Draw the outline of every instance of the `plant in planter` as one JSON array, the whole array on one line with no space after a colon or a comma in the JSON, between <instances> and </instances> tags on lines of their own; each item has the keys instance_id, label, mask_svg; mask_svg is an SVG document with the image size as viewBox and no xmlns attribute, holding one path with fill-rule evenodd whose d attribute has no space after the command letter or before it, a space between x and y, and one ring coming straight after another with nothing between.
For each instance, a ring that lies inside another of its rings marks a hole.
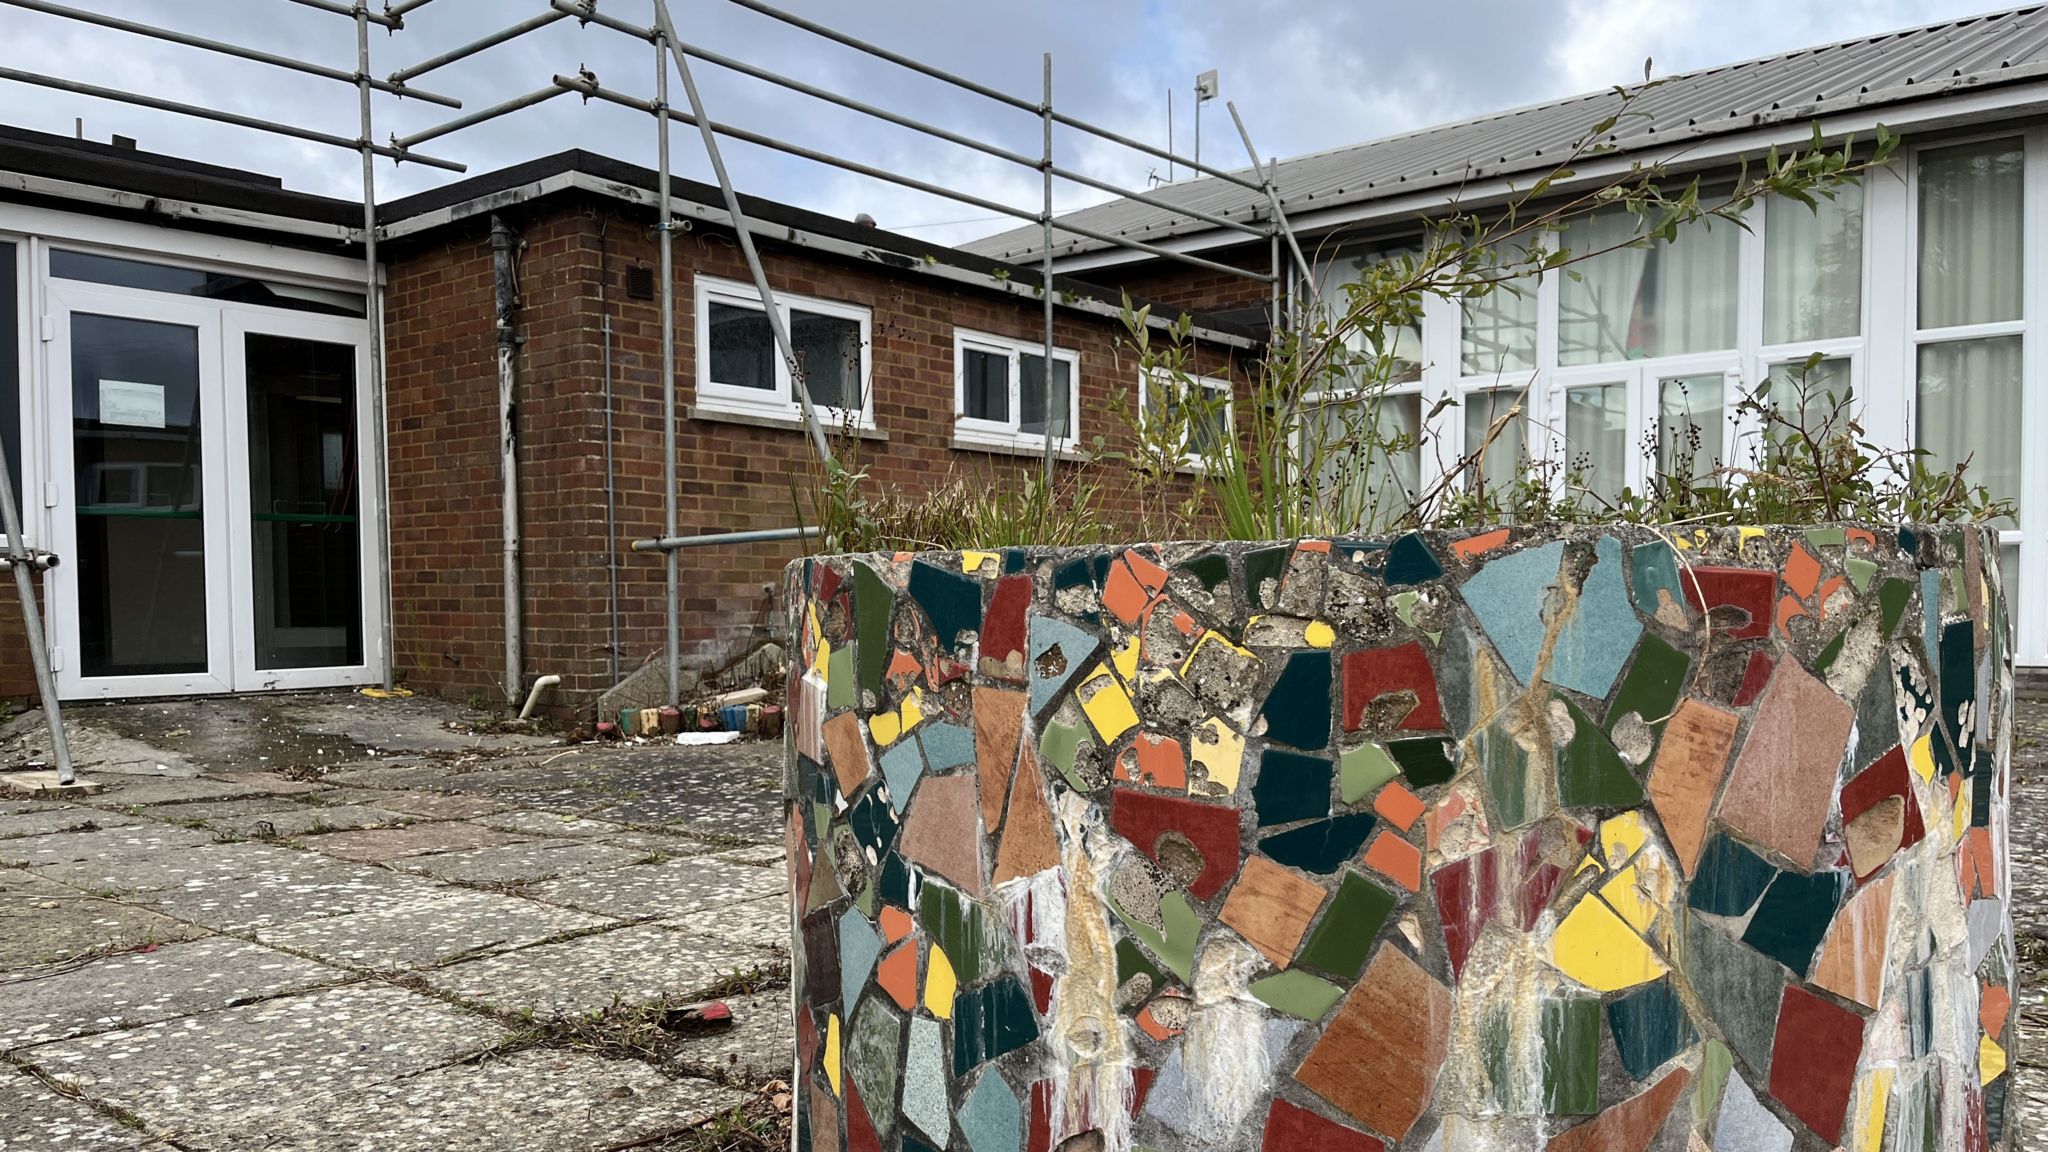
<instances>
[{"instance_id":1,"label":"plant in planter","mask_svg":"<svg viewBox=\"0 0 2048 1152\"><path fill-rule=\"evenodd\" d=\"M1397 331L1422 292L1509 288L1524 271L1569 275L1576 257L1548 239L1575 217L1543 210L1507 258L1470 220L1347 290L1343 307L1278 339L1238 433L1182 497L1180 462L1204 418L1200 389L1140 420L1135 452L1099 465L1156 485L1143 535L1213 540L1112 545L1117 526L1080 479L1009 499L967 486L923 503L868 492L857 469L832 474L815 503L836 550L792 565L788 816L801 1148L1543 1148L1560 1151L1819 1146L1986 1147L2007 1139L2015 966L2004 833L2012 696L1995 532L1974 522L2009 511L1963 478L1866 442L1847 397L1750 398L1761 444L1748 462L1704 464L1662 442L1647 490L1597 498L1575 465L1498 482L1482 467L1501 420L1428 491L1384 466L1427 438L1383 424L1372 402L1403 369ZM1819 149L1773 162L1720 207L1660 189L1655 171L1581 199L1636 214L1643 243L1770 194L1817 196L1874 160ZM1135 322L1131 345L1144 370L1189 384L1181 347Z\"/></svg>"}]
</instances>

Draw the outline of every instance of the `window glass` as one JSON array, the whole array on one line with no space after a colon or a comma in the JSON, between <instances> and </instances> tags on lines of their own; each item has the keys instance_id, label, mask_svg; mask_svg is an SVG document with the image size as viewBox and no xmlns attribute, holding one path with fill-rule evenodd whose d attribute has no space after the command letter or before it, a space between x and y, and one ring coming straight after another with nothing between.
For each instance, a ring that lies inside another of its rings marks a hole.
<instances>
[{"instance_id":1,"label":"window glass","mask_svg":"<svg viewBox=\"0 0 2048 1152\"><path fill-rule=\"evenodd\" d=\"M812 313L794 307L790 313L790 340L804 374L812 403L816 406L855 410L862 406L860 323L856 320Z\"/></svg>"},{"instance_id":2,"label":"window glass","mask_svg":"<svg viewBox=\"0 0 2048 1152\"><path fill-rule=\"evenodd\" d=\"M1321 296L1333 320L1345 313L1349 298L1343 286L1361 281L1364 270L1416 253L1410 246L1371 246L1348 250L1323 267L1321 278ZM1423 365L1420 305L1412 322L1394 327L1388 333L1388 351L1394 363L1387 380L1368 383L1399 384L1420 380ZM1367 346L1359 335L1351 333L1344 342L1356 353L1367 353Z\"/></svg>"},{"instance_id":3,"label":"window glass","mask_svg":"<svg viewBox=\"0 0 2048 1152\"><path fill-rule=\"evenodd\" d=\"M1200 412L1191 413L1188 419L1186 452L1192 456L1206 457L1217 454L1231 435L1230 388L1225 383L1191 380L1181 384L1161 374L1148 381L1144 398L1147 409L1172 417L1179 411L1189 386L1200 386L1204 397Z\"/></svg>"},{"instance_id":4,"label":"window glass","mask_svg":"<svg viewBox=\"0 0 2048 1152\"><path fill-rule=\"evenodd\" d=\"M261 280L239 275L52 248L49 259L52 277L153 291L326 314L361 317L366 314L363 294Z\"/></svg>"},{"instance_id":5,"label":"window glass","mask_svg":"<svg viewBox=\"0 0 2048 1152\"><path fill-rule=\"evenodd\" d=\"M1576 263L1559 284L1559 361L1565 365L1602 363L1734 348L1736 342L1738 231L1732 223L1699 220L1680 228L1675 242L1654 241L1638 247L1628 243L1641 228L1638 219L1623 210L1607 210L1571 223L1561 243L1574 254L1599 253Z\"/></svg>"},{"instance_id":6,"label":"window glass","mask_svg":"<svg viewBox=\"0 0 2048 1152\"><path fill-rule=\"evenodd\" d=\"M1484 376L1513 371L1535 370L1538 315L1538 283L1535 277L1522 277L1499 285L1485 295L1464 300L1461 305L1461 339L1460 372L1466 376Z\"/></svg>"},{"instance_id":7,"label":"window glass","mask_svg":"<svg viewBox=\"0 0 2048 1152\"><path fill-rule=\"evenodd\" d=\"M1383 522L1409 508L1420 491L1420 445L1412 439L1421 427L1421 395L1414 393L1379 396L1375 402L1343 397L1308 402L1301 432L1315 438L1304 453L1318 479L1319 491L1325 500L1336 500L1358 517L1361 525ZM1408 447L1390 452L1386 443L1405 434L1411 439Z\"/></svg>"},{"instance_id":8,"label":"window glass","mask_svg":"<svg viewBox=\"0 0 2048 1152\"><path fill-rule=\"evenodd\" d=\"M710 375L712 380L721 385L776 392L775 342L770 322L762 310L712 300L709 304Z\"/></svg>"},{"instance_id":9,"label":"window glass","mask_svg":"<svg viewBox=\"0 0 2048 1152\"><path fill-rule=\"evenodd\" d=\"M1046 434L1046 387L1043 355L1025 354L1020 355L1020 372L1019 426L1021 432L1042 436ZM1072 385L1070 362L1055 358L1054 373L1052 435L1056 438L1064 438L1069 434Z\"/></svg>"},{"instance_id":10,"label":"window glass","mask_svg":"<svg viewBox=\"0 0 2048 1152\"><path fill-rule=\"evenodd\" d=\"M1495 420L1508 417L1524 394L1521 389L1493 389L1467 393L1463 399L1465 433L1464 450L1467 456L1484 451L1478 470L1489 488L1511 487L1517 481L1526 457L1526 408L1507 420L1489 445L1485 440Z\"/></svg>"},{"instance_id":11,"label":"window glass","mask_svg":"<svg viewBox=\"0 0 2048 1152\"><path fill-rule=\"evenodd\" d=\"M2022 149L2019 141L2007 139L1919 153L1918 284L1918 318L1922 329L2020 319L2022 303Z\"/></svg>"},{"instance_id":12,"label":"window glass","mask_svg":"<svg viewBox=\"0 0 2048 1152\"><path fill-rule=\"evenodd\" d=\"M2021 464L2022 338L2017 335L1926 344L1918 349L1918 394L1917 417L1919 446L1932 452L1931 466L1949 469L1968 458L1968 481L1984 485L1995 498L2019 501Z\"/></svg>"},{"instance_id":13,"label":"window glass","mask_svg":"<svg viewBox=\"0 0 2048 1152\"><path fill-rule=\"evenodd\" d=\"M964 349L964 415L972 419L1005 422L1009 421L1008 354L969 347Z\"/></svg>"},{"instance_id":14,"label":"window glass","mask_svg":"<svg viewBox=\"0 0 2048 1152\"><path fill-rule=\"evenodd\" d=\"M1816 209L1782 197L1770 197L1765 204L1765 344L1857 336L1861 331L1862 188L1854 184L1841 187L1834 199L1819 199Z\"/></svg>"},{"instance_id":15,"label":"window glass","mask_svg":"<svg viewBox=\"0 0 2048 1152\"><path fill-rule=\"evenodd\" d=\"M1720 372L1659 380L1658 470L1661 475L1701 477L1723 465L1725 378Z\"/></svg>"},{"instance_id":16,"label":"window glass","mask_svg":"<svg viewBox=\"0 0 2048 1152\"><path fill-rule=\"evenodd\" d=\"M1768 373L1772 384L1767 403L1786 420L1797 419L1810 434L1831 436L1846 429L1846 417L1836 421L1833 413L1851 398L1851 361L1845 357L1830 357L1807 369L1805 360L1772 364ZM1778 424L1776 435L1787 435L1792 431Z\"/></svg>"},{"instance_id":17,"label":"window glass","mask_svg":"<svg viewBox=\"0 0 2048 1152\"><path fill-rule=\"evenodd\" d=\"M21 416L22 400L20 382L22 320L20 311L15 244L0 242L0 447L4 449L18 511L24 500L20 479L24 473L21 449ZM5 537L4 525L0 525L0 539Z\"/></svg>"},{"instance_id":18,"label":"window glass","mask_svg":"<svg viewBox=\"0 0 2048 1152\"><path fill-rule=\"evenodd\" d=\"M1566 392L1566 469L1584 474L1579 482L1591 493L1610 503L1618 498L1626 484L1627 420L1627 386L1620 383L1572 388Z\"/></svg>"}]
</instances>

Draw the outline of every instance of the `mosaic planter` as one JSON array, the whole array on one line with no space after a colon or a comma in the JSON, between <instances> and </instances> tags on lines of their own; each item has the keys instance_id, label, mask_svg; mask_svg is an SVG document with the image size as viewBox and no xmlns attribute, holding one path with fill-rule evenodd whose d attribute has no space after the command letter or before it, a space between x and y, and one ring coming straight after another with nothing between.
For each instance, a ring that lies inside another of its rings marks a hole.
<instances>
[{"instance_id":1,"label":"mosaic planter","mask_svg":"<svg viewBox=\"0 0 2048 1152\"><path fill-rule=\"evenodd\" d=\"M793 564L788 790L799 1148L1042 1152L1054 1149L1539 1149L1576 1152L1990 1149L2009 1142L2014 953L2005 896L2011 677L1994 536L1965 530L1840 527L1803 530L1510 529L1365 540L825 557Z\"/></svg>"}]
</instances>

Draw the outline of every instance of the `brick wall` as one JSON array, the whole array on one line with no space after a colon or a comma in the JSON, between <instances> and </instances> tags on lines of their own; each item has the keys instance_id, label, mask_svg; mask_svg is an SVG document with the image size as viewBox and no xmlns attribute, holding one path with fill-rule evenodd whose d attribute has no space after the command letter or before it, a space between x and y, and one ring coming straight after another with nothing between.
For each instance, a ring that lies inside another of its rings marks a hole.
<instances>
[{"instance_id":1,"label":"brick wall","mask_svg":"<svg viewBox=\"0 0 2048 1152\"><path fill-rule=\"evenodd\" d=\"M37 695L30 655L24 642L24 629L13 572L0 569L0 701L12 705L26 702ZM41 575L37 579L39 607L43 598L40 594Z\"/></svg>"},{"instance_id":2,"label":"brick wall","mask_svg":"<svg viewBox=\"0 0 2048 1152\"><path fill-rule=\"evenodd\" d=\"M512 221L524 237L518 395L525 582L526 676L562 675L561 701L581 708L609 684L600 263L608 264L612 335L621 667L627 672L664 648L664 565L660 556L630 553L625 544L662 530L659 309L656 302L626 299L625 269L659 266L646 217L594 203L560 204ZM393 572L399 669L411 687L453 697L499 698L503 644L497 420L488 223L481 222L392 257L389 315ZM775 289L871 308L873 419L888 440L858 446L874 479L916 492L952 472L997 485L1026 476L1037 460L953 448L953 328L957 326L1036 341L1043 318L1037 303L769 244L762 252ZM678 429L679 526L683 534L791 525L791 478L805 471L811 450L801 431L687 418ZM780 568L801 550L794 544L690 549L679 554L684 669L716 668L742 654L779 622ZM1136 366L1127 349L1119 357L1117 322L1061 311L1055 321L1056 342L1081 351L1081 441L1122 441L1122 424L1110 411L1116 392L1135 392ZM678 404L694 405L693 275L749 279L732 237L700 226L675 242ZM1205 350L1202 369L1230 371L1231 357ZM1118 514L1136 514L1127 493Z\"/></svg>"},{"instance_id":3,"label":"brick wall","mask_svg":"<svg viewBox=\"0 0 2048 1152\"><path fill-rule=\"evenodd\" d=\"M1248 307L1266 307L1270 302L1273 288L1269 283L1168 260L1158 260L1150 267L1125 273L1108 268L1079 273L1080 277L1114 288L1120 288L1132 295L1191 310L1219 312ZM1218 262L1256 272L1266 272L1270 266L1270 247L1262 242L1215 253L1206 251L1202 255Z\"/></svg>"}]
</instances>

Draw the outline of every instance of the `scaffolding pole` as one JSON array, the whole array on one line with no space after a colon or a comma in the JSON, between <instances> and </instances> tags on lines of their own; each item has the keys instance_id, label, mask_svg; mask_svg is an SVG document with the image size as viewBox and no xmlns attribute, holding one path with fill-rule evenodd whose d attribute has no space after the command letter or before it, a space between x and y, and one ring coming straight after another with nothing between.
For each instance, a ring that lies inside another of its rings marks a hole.
<instances>
[{"instance_id":1,"label":"scaffolding pole","mask_svg":"<svg viewBox=\"0 0 2048 1152\"><path fill-rule=\"evenodd\" d=\"M660 307L664 535L672 539L679 534L678 454L675 356L670 134L667 45L663 35L653 37L656 77L654 112L658 138L657 182ZM672 705L680 702L679 560L672 551L665 556L665 638L666 700ZM771 300L767 302L770 315L774 315Z\"/></svg>"},{"instance_id":2,"label":"scaffolding pole","mask_svg":"<svg viewBox=\"0 0 2048 1152\"><path fill-rule=\"evenodd\" d=\"M1041 294L1043 302L1043 347L1042 364L1045 399L1042 480L1049 492L1053 480L1058 441L1054 433L1054 388L1056 382L1054 336L1054 283L1052 241L1054 214L1054 195L1053 60L1051 52L1043 54L1043 103L1041 108L1043 139L1043 198L1042 221L1044 243L1041 264ZM1074 391L1078 392L1078 379L1073 379ZM1069 420L1071 424L1073 405L1069 405Z\"/></svg>"},{"instance_id":3,"label":"scaffolding pole","mask_svg":"<svg viewBox=\"0 0 2048 1152\"><path fill-rule=\"evenodd\" d=\"M56 565L56 558L42 553L32 553L25 545L10 461L4 443L0 441L0 526L7 538L6 565L12 572L24 623L25 636L51 740L58 783L67 787L75 782L74 770L50 662L47 643L36 594L33 573Z\"/></svg>"},{"instance_id":4,"label":"scaffolding pole","mask_svg":"<svg viewBox=\"0 0 2048 1152\"><path fill-rule=\"evenodd\" d=\"M391 544L387 445L388 429L382 286L378 260L374 129L369 40L371 21L367 0L356 0L353 11L356 28L364 238L365 313L369 331L369 382L372 412L377 425L371 438L374 460L373 484L377 502L376 533L385 562L380 565L379 594L380 598L384 688L395 687L395 626L390 557Z\"/></svg>"}]
</instances>

